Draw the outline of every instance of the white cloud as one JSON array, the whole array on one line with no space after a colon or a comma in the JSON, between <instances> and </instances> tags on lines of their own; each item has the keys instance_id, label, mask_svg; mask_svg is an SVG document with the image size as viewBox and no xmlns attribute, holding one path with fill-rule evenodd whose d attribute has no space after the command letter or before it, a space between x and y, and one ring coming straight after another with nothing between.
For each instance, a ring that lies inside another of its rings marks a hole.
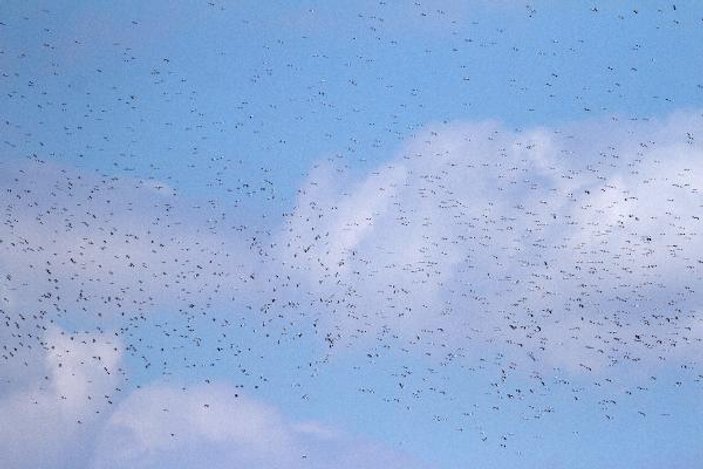
<instances>
[{"instance_id":1,"label":"white cloud","mask_svg":"<svg viewBox=\"0 0 703 469\"><path fill-rule=\"evenodd\" d=\"M0 428L0 466L10 468L37 467L78 467L87 464L91 450L92 434L104 421L112 406L119 398L118 386L122 381L120 370L121 346L119 342L102 334L90 333L70 335L53 326L42 337L43 351L23 356L24 369L4 367L4 384L0 398L0 413L3 417L3 424Z\"/></svg>"},{"instance_id":2,"label":"white cloud","mask_svg":"<svg viewBox=\"0 0 703 469\"><path fill-rule=\"evenodd\" d=\"M334 168L322 166L311 174L279 245L286 268L304 287L310 302L328 308L321 316L327 327L348 338L376 337L385 326L409 339L424 330L435 332L436 342L468 348L484 342L510 343L522 355L527 350L548 368L555 364L576 370L601 367L633 357L701 353L698 340L683 340L681 333L687 327L700 328L700 302L694 293L701 285L703 239L700 235L701 189L703 185L703 121L699 113L678 113L663 121L606 121L577 123L560 130L538 129L512 132L495 123L433 125L420 132L391 160L361 182L348 185Z\"/></svg>"},{"instance_id":3,"label":"white cloud","mask_svg":"<svg viewBox=\"0 0 703 469\"><path fill-rule=\"evenodd\" d=\"M7 188L9 200L5 213L7 222L0 227L0 263L3 267L1 280L6 290L13 293L16 311L44 310L51 314L62 314L73 322L80 317L83 326L120 327L120 316L135 309L143 314L147 311L167 307L175 309L193 303L202 308L208 297L220 298L217 286L227 283L231 292L248 291L239 278L243 272L252 271L258 260L250 251L247 241L247 228L236 231L226 225L228 211L214 204L204 205L193 199L181 198L159 183L125 178L120 179L35 161L18 161L9 171L0 174L0 183Z\"/></svg>"},{"instance_id":4,"label":"white cloud","mask_svg":"<svg viewBox=\"0 0 703 469\"><path fill-rule=\"evenodd\" d=\"M203 385L187 388L178 388L166 385L155 385L136 391L122 403L103 430L96 453L94 467L255 467L408 467L412 461L388 449L351 438L336 430L315 422L290 422L274 408L245 396L236 388L224 385Z\"/></svg>"},{"instance_id":5,"label":"white cloud","mask_svg":"<svg viewBox=\"0 0 703 469\"><path fill-rule=\"evenodd\" d=\"M0 414L4 417L0 430L0 466L8 468L42 467L51 468L78 467L282 467L290 468L357 467L419 467L417 462L385 446L350 436L338 429L316 421L290 421L275 407L243 395L241 389L224 384L177 387L161 381L136 389L125 381L122 359L122 344L109 335L96 333L69 333L54 326L46 331L41 341L44 347L33 355L26 354L24 369L4 368L4 386L0 395ZM19 379L24 372L29 378Z\"/></svg>"},{"instance_id":6,"label":"white cloud","mask_svg":"<svg viewBox=\"0 0 703 469\"><path fill-rule=\"evenodd\" d=\"M281 466L294 454L294 443L285 428L279 415L271 409L241 396L236 398L237 390L233 388L215 387L210 389L203 387L184 390L162 386L153 386L133 393L112 416L99 445L96 463L96 467L161 467L165 464L170 466L217 467L259 465L265 460Z\"/></svg>"},{"instance_id":7,"label":"white cloud","mask_svg":"<svg viewBox=\"0 0 703 469\"><path fill-rule=\"evenodd\" d=\"M698 113L680 113L660 122L587 122L560 129L507 130L497 123L432 125L407 142L395 158L358 182L346 182L334 166L321 166L312 172L287 223L271 240L262 234L250 250L248 234L228 228L212 206L204 216L183 199L133 181L115 181L27 165L19 183L6 174L3 183L17 192L8 207L0 245L3 327L0 333L4 374L0 383L0 412L10 424L0 429L2 467L95 465L101 467L185 465L287 467L328 467L333 454L340 467L404 466L411 462L384 446L360 440L321 422L292 422L280 411L224 385L177 388L159 381L125 396L114 395L123 377L119 371L123 346L114 335L124 309L147 315L193 303L195 309L208 310L207 304L263 304L276 295L280 322L315 320L321 347L359 351L355 345L383 344L384 336L396 335L395 344L424 361L450 354L471 361L504 350L515 361L543 371L559 365L579 374L624 364L643 373L672 359L693 360L701 356L700 296L703 243L700 236L700 189L703 185L703 124Z\"/></svg>"}]
</instances>

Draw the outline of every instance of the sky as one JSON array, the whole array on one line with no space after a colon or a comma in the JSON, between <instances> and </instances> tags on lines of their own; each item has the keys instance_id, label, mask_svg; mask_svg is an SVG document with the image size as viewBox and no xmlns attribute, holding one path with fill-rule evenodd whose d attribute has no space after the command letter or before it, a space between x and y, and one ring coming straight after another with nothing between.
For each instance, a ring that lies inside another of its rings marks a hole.
<instances>
[{"instance_id":1,"label":"sky","mask_svg":"<svg viewBox=\"0 0 703 469\"><path fill-rule=\"evenodd\" d=\"M703 234L703 4L695 1L602 2L485 0L84 2L6 0L0 6L0 466L8 468L222 467L303 468L623 468L697 468L703 455Z\"/></svg>"}]
</instances>

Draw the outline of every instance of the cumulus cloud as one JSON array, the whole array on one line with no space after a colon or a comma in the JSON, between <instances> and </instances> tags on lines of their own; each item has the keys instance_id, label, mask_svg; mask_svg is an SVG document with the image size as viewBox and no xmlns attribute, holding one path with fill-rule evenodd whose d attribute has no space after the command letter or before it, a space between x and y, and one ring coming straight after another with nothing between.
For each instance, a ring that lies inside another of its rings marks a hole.
<instances>
[{"instance_id":1,"label":"cumulus cloud","mask_svg":"<svg viewBox=\"0 0 703 469\"><path fill-rule=\"evenodd\" d=\"M576 123L560 129L509 130L494 122L430 125L409 141L396 157L359 182L347 183L334 167L321 165L311 173L279 244L285 269L305 285L312 302L329 308L323 320L342 337L374 337L387 328L411 338L431 331L437 342L456 345L489 342L508 343L534 359L542 357L545 364L590 369L636 358L700 352L700 344L689 331L700 328L698 296L694 294L701 282L703 240L699 237L702 176L701 113L681 113L660 121L600 121Z\"/></svg>"},{"instance_id":2,"label":"cumulus cloud","mask_svg":"<svg viewBox=\"0 0 703 469\"><path fill-rule=\"evenodd\" d=\"M121 366L121 344L113 338L97 333L69 334L55 326L47 330L41 337L42 349L31 355L25 355L22 369L4 367L4 385L0 394L0 412L4 423L0 429L0 461L3 467L13 468L28 467L69 467L86 466L92 450L93 432L103 424L113 404L119 397L119 386L123 381Z\"/></svg>"},{"instance_id":3,"label":"cumulus cloud","mask_svg":"<svg viewBox=\"0 0 703 469\"><path fill-rule=\"evenodd\" d=\"M166 385L155 385L134 392L111 417L101 435L94 463L94 467L234 467L387 467L412 467L413 461L382 446L353 438L317 422L290 422L277 409L245 396L235 387L223 385L205 385L187 388L178 388Z\"/></svg>"},{"instance_id":4,"label":"cumulus cloud","mask_svg":"<svg viewBox=\"0 0 703 469\"><path fill-rule=\"evenodd\" d=\"M95 463L97 467L159 467L164 465L185 467L201 466L218 467L260 465L265 458L281 466L293 452L293 442L290 435L285 430L280 416L271 409L239 395L237 390L222 387L209 389L204 387L182 390L165 386L154 386L134 392L111 417L102 437Z\"/></svg>"},{"instance_id":5,"label":"cumulus cloud","mask_svg":"<svg viewBox=\"0 0 703 469\"><path fill-rule=\"evenodd\" d=\"M353 353L381 344L420 361L482 360L497 355L503 369L521 368L539 383L557 366L577 374L619 368L635 374L676 361L694 361L701 356L700 286L701 282L700 189L703 184L703 121L697 112L675 114L662 121L587 121L556 129L510 130L495 122L430 125L405 144L394 158L359 180L349 181L334 163L315 167L280 230L269 236L253 227L230 226L230 213L214 202L198 204L157 183L112 179L32 162L0 175L9 192L1 235L2 355L4 374L0 383L0 412L13 425L2 427L4 467L93 465L100 467L183 465L289 467L328 467L331 459L343 467L406 466L412 461L380 444L363 441L318 421L290 421L282 412L227 385L177 388L159 379L123 396L121 391L123 350L149 356L152 351L130 335L153 315L165 314L179 337L207 336L213 305L230 306L214 324L229 334L235 307L239 324L278 321L290 337L293 330L315 329L319 365L340 349ZM173 327L180 317L188 329ZM38 425L48 430L37 438Z\"/></svg>"},{"instance_id":6,"label":"cumulus cloud","mask_svg":"<svg viewBox=\"0 0 703 469\"><path fill-rule=\"evenodd\" d=\"M16 162L11 171L1 172L0 177L9 194L0 239L2 314L4 326L0 331L3 372L0 382L0 413L7 424L1 429L0 462L3 467L253 467L330 467L332 457L336 467L373 467L384 462L399 468L413 462L384 446L349 436L340 430L315 421L290 422L277 408L243 395L241 389L230 386L170 387L161 377L148 375L152 383L134 390L134 368L125 352L148 361L154 358L153 345L141 343L139 328L153 327L153 317L173 325L188 323L193 340L209 331L192 329L194 313L202 314L223 305L261 304L261 285L257 280L265 254L262 243L251 240L256 227L227 224L231 209L178 196L165 185L156 182L114 178L36 161ZM150 334L164 333L157 327Z\"/></svg>"},{"instance_id":7,"label":"cumulus cloud","mask_svg":"<svg viewBox=\"0 0 703 469\"><path fill-rule=\"evenodd\" d=\"M179 387L159 382L127 392L123 373L121 343L101 334L70 334L55 327L45 333L42 342L45 347L38 362L27 363L27 371L42 373L24 383L5 375L11 385L0 396L0 411L6 424L0 430L0 463L7 468L38 467L56 468L71 467L314 467L419 467L416 461L383 445L350 436L337 429L315 421L290 421L276 408L244 395L239 388L226 384Z\"/></svg>"}]
</instances>

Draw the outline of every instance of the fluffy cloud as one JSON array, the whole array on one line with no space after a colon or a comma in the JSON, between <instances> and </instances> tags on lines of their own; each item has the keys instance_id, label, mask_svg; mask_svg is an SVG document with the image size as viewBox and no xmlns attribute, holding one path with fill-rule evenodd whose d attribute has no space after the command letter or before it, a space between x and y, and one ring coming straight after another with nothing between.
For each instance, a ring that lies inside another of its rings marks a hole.
<instances>
[{"instance_id":1,"label":"fluffy cloud","mask_svg":"<svg viewBox=\"0 0 703 469\"><path fill-rule=\"evenodd\" d=\"M281 466L294 452L294 442L285 428L279 415L271 409L238 395L237 390L222 387L185 389L181 390L164 386L154 386L134 392L111 417L102 437L97 454L96 467L159 467L165 464L174 467L178 466L239 467L258 465L267 460Z\"/></svg>"},{"instance_id":2,"label":"fluffy cloud","mask_svg":"<svg viewBox=\"0 0 703 469\"><path fill-rule=\"evenodd\" d=\"M179 388L156 384L133 393L111 417L101 436L94 463L94 467L233 467L388 467L413 466L412 461L381 446L357 440L316 422L290 422L274 408L242 395L240 390L230 386L218 385Z\"/></svg>"},{"instance_id":3,"label":"fluffy cloud","mask_svg":"<svg viewBox=\"0 0 703 469\"><path fill-rule=\"evenodd\" d=\"M127 381L122 368L122 344L108 335L96 333L68 333L53 325L41 338L42 349L31 355L26 354L23 369L5 368L2 392L0 396L0 412L5 423L0 430L0 464L8 468L41 467L52 468L75 467L307 467L415 467L417 462L383 445L352 437L336 429L315 421L294 422L287 419L278 409L244 395L239 388L225 384L176 387L161 381L135 389Z\"/></svg>"},{"instance_id":4,"label":"fluffy cloud","mask_svg":"<svg viewBox=\"0 0 703 469\"><path fill-rule=\"evenodd\" d=\"M539 382L557 365L577 374L619 369L632 374L700 358L703 326L699 317L703 242L700 236L700 189L703 184L703 123L698 113L681 113L660 121L578 123L561 129L509 130L494 122L431 125L407 142L396 157L359 181L348 181L338 167L323 164L314 169L280 230L270 237L251 227L228 227L229 212L212 203L207 208L152 183L112 180L30 163L0 177L11 191L0 243L3 377L0 383L0 412L11 424L0 430L3 467L94 465L100 467L179 465L297 467L328 467L333 457L337 467L405 466L411 462L388 448L344 434L319 422L294 422L277 409L224 384L181 388L157 380L123 396L123 350L154 357L153 350L124 332L146 327L148 316L166 315L175 337L152 329L167 346L210 334L205 324L211 322L230 335L234 322L212 322L213 305L249 305L237 326L276 319L291 338L293 329L315 328L320 365L341 348L351 354L374 347L398 347L388 353L411 354L413 365L430 360L477 360L497 356L497 370L519 368Z\"/></svg>"},{"instance_id":5,"label":"fluffy cloud","mask_svg":"<svg viewBox=\"0 0 703 469\"><path fill-rule=\"evenodd\" d=\"M508 130L496 123L430 125L409 142L396 157L360 182L347 183L335 167L322 165L312 172L279 243L285 270L305 285L306 299L328 309L322 320L342 338L376 337L388 328L408 338L433 333L435 342L458 346L489 342L505 343L548 366L556 363L574 369L591 369L637 358L700 354L700 345L692 331L700 329L699 300L695 293L701 282L703 239L699 236L700 189L703 185L702 146L703 121L698 113L678 113L663 121L606 121L578 123L561 129Z\"/></svg>"},{"instance_id":6,"label":"fluffy cloud","mask_svg":"<svg viewBox=\"0 0 703 469\"><path fill-rule=\"evenodd\" d=\"M42 350L29 354L25 354L22 368L4 368L4 384L0 398L0 410L4 423L0 429L0 459L3 467L55 467L86 466L92 450L92 433L103 424L113 405L119 398L119 386L122 382L120 365L121 349L120 343L103 334L89 333L70 335L55 326L45 332L41 338Z\"/></svg>"},{"instance_id":7,"label":"fluffy cloud","mask_svg":"<svg viewBox=\"0 0 703 469\"><path fill-rule=\"evenodd\" d=\"M370 466L371 461L406 461L390 450L346 435L316 422L288 422L277 409L245 396L234 397L238 389L226 387L172 388L156 378L153 384L133 392L134 370L124 356L125 351L150 361L153 347L132 336L137 328L153 327L152 317L165 318L172 326L187 322L195 315L221 305L261 304L257 278L264 253L250 237L257 227L247 228L237 216L238 226L225 226L231 210L220 209L214 201L204 205L193 199L178 198L167 186L155 182L113 178L35 161L16 161L11 170L0 173L6 192L5 221L0 232L0 257L3 267L0 288L2 378L0 382L0 411L5 423L0 431L0 464L4 467L141 467L186 466L231 467L235 465L266 467L329 467L329 455L341 464ZM194 338L209 332L189 329Z\"/></svg>"}]
</instances>

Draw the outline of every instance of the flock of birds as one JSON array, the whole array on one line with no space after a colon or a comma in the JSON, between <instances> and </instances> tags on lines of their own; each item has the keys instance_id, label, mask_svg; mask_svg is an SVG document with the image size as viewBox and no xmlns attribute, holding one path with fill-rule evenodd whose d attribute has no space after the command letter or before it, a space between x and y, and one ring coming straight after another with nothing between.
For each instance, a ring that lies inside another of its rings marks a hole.
<instances>
[{"instance_id":1,"label":"flock of birds","mask_svg":"<svg viewBox=\"0 0 703 469\"><path fill-rule=\"evenodd\" d=\"M95 367L114 378L112 393L61 395L60 400L79 400L85 415L113 405L126 390L165 376L189 375L208 382L230 370L240 389L253 393L273 382L293 387L303 400L311 398L307 385L328 366L352 358L359 391L409 412L439 399L455 403L460 380L482 382L481 404L490 412L517 412L526 419L540 419L556 410L549 397L566 389L575 402L594 391L603 420L612 419L621 400L633 399L653 386L703 386L700 292L703 271L702 200L703 115L691 113L660 122L614 118L584 130L510 130L500 124L443 123L420 127L402 113L424 112L423 89L412 88L409 101L392 110L384 133L404 141L395 158L362 176L357 167L365 146L350 135L346 151L316 165L293 196L284 170L215 151L229 125L200 110L209 90L193 89L177 57L142 60L138 46L116 43L97 60L115 54L121 64L70 72L66 50L78 53L85 44L41 25L53 12L39 10L39 35L21 51L0 46L17 69L3 69L2 126L0 261L0 395L34 374L43 389L66 373ZM234 130L250 141L261 140L261 154L288 155L287 135L271 137L266 115L277 121L275 106L260 110L246 97L235 107ZM319 82L307 88L308 96L280 104L306 121L327 109L331 116L346 114L339 91ZM476 409L462 406L449 413L435 412L434 419L489 439ZM36 24L36 18L0 17L0 37ZM271 81L279 72L271 63L247 78L251 87ZM359 14L373 37L383 41L384 17ZM283 357L299 369L288 384L271 367ZM144 156L138 145L152 141L150 149L166 148L164 158ZM447 13L416 2L421 20ZM140 92L163 104L157 114L143 107ZM344 130L348 117L337 117L342 123L324 130L327 141ZM375 113L370 103L350 102L355 113ZM118 87L114 72L122 68L135 75ZM369 153L389 148L380 136L368 145ZM351 77L345 82L355 100L360 78ZM506 448L512 435L508 429L494 439ZM88 362L71 358L79 349L93 356ZM545 89L553 88L562 73L553 71ZM351 58L362 66L373 60L362 54ZM42 116L48 111L66 120L50 122ZM127 358L122 363L110 355L120 348ZM480 47L496 47L493 41L478 41ZM135 18L127 27L138 28L143 20ZM663 14L680 14L673 4ZM48 354L51 369L41 368Z\"/></svg>"}]
</instances>

